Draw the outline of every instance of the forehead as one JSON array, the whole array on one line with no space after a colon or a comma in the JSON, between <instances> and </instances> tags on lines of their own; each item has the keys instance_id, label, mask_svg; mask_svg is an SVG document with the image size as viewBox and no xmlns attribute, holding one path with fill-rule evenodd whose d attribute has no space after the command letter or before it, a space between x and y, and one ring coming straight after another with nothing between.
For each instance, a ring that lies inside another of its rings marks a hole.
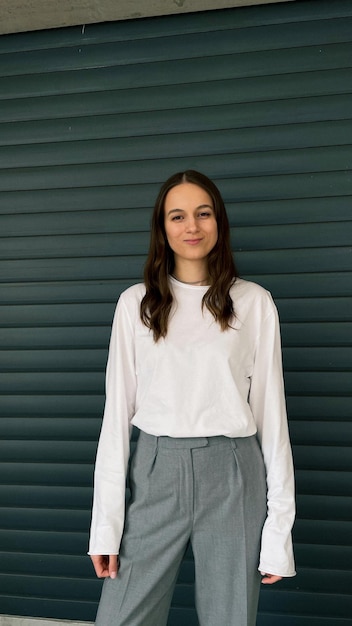
<instances>
[{"instance_id":1,"label":"forehead","mask_svg":"<svg viewBox=\"0 0 352 626\"><path fill-rule=\"evenodd\" d=\"M184 182L174 187L167 193L164 204L165 206L165 210L173 208L177 208L185 210L189 208L195 208L201 205L208 205L212 207L213 203L210 195L204 189L193 183Z\"/></svg>"}]
</instances>

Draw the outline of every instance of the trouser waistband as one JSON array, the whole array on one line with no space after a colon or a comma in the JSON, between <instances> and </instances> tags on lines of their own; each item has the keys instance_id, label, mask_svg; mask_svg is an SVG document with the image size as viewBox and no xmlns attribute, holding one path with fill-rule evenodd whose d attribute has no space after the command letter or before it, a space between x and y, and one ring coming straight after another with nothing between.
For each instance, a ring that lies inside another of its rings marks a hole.
<instances>
[{"instance_id":1,"label":"trouser waistband","mask_svg":"<svg viewBox=\"0 0 352 626\"><path fill-rule=\"evenodd\" d=\"M177 438L165 436L156 436L148 434L143 431L140 431L140 437L145 443L149 443L160 448L175 449L190 449L226 444L236 447L236 442L239 438L230 438L222 435L209 437L193 437ZM254 434L250 437L241 438L242 440L249 439L256 436Z\"/></svg>"}]
</instances>

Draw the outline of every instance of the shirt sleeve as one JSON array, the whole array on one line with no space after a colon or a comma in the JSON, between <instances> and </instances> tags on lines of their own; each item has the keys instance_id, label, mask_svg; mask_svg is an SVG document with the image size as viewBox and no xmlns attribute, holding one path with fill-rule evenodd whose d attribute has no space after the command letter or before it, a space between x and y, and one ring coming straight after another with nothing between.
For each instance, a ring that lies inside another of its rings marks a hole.
<instances>
[{"instance_id":1,"label":"shirt sleeve","mask_svg":"<svg viewBox=\"0 0 352 626\"><path fill-rule=\"evenodd\" d=\"M131 427L131 419L134 412L136 389L136 383L134 349L134 336L133 325L124 302L120 299L117 306L113 322L106 373L106 399L101 432L98 446L94 478L94 493L89 550L88 554L95 555L118 554L122 535L125 513L125 501L126 473L129 456Z\"/></svg>"},{"instance_id":2,"label":"shirt sleeve","mask_svg":"<svg viewBox=\"0 0 352 626\"><path fill-rule=\"evenodd\" d=\"M292 455L289 437L284 390L280 333L278 316L275 304L271 301L270 311L263 320L256 347L249 401L258 430L257 434L265 463L267 484L267 517L263 528L259 568L260 572L286 577L295 576L295 571L291 533L295 515L294 477Z\"/></svg>"}]
</instances>

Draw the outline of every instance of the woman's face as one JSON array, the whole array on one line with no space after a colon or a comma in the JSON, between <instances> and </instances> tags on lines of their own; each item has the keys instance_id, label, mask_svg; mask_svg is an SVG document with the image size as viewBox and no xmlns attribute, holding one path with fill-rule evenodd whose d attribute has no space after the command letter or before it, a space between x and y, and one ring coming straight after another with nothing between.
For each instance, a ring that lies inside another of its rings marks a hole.
<instances>
[{"instance_id":1,"label":"woman's face","mask_svg":"<svg viewBox=\"0 0 352 626\"><path fill-rule=\"evenodd\" d=\"M218 238L218 232L212 200L208 193L200 187L192 183L185 182L174 187L167 193L164 204L164 222L167 239L170 247L173 251L176 266L183 261L205 261L208 255L215 245Z\"/></svg>"}]
</instances>

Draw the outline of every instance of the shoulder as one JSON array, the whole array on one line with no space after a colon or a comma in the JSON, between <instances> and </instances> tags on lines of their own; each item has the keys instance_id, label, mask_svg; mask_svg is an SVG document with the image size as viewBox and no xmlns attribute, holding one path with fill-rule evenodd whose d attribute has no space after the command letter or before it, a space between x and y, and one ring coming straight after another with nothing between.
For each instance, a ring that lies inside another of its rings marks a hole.
<instances>
[{"instance_id":1,"label":"shoulder","mask_svg":"<svg viewBox=\"0 0 352 626\"><path fill-rule=\"evenodd\" d=\"M231 296L235 298L248 298L262 300L273 300L270 292L260 285L256 283L239 278L237 278L234 284L231 289Z\"/></svg>"},{"instance_id":2,"label":"shoulder","mask_svg":"<svg viewBox=\"0 0 352 626\"><path fill-rule=\"evenodd\" d=\"M145 294L146 290L144 283L139 283L129 287L121 293L118 302L122 303L126 306L132 305L138 303L138 306L142 299Z\"/></svg>"},{"instance_id":3,"label":"shoulder","mask_svg":"<svg viewBox=\"0 0 352 626\"><path fill-rule=\"evenodd\" d=\"M230 294L234 303L235 311L256 312L262 317L264 317L276 311L276 307L270 292L259 284L253 282L238 278L231 289Z\"/></svg>"},{"instance_id":4,"label":"shoulder","mask_svg":"<svg viewBox=\"0 0 352 626\"><path fill-rule=\"evenodd\" d=\"M115 311L115 319L120 319L127 318L132 321L136 321L139 317L140 304L142 299L145 294L145 286L142 282L129 287L121 293L118 299Z\"/></svg>"}]
</instances>

